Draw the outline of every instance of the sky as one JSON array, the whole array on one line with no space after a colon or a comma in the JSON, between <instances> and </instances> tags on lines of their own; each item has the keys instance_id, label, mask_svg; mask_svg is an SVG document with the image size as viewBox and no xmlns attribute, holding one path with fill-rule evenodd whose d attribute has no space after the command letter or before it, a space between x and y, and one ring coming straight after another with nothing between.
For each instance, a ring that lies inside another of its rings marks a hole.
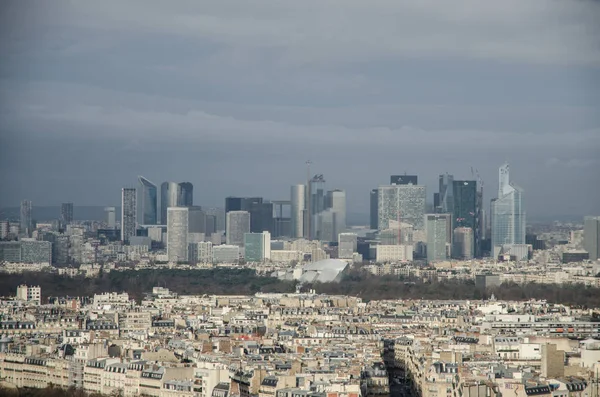
<instances>
[{"instance_id":1,"label":"sky","mask_svg":"<svg viewBox=\"0 0 600 397\"><path fill-rule=\"evenodd\" d=\"M477 0L282 0L175 0L32 1L10 0L0 4L0 206L15 206L23 199L31 199L35 205L54 205L71 200L76 205L119 205L121 187L134 186L139 174L158 184L168 180L193 182L195 205L222 206L226 195L261 196L270 199L288 199L291 185L306 180L306 160L312 160L311 172L324 174L328 187L347 190L348 212L368 214L369 190L389 181L390 174L418 174L431 202L439 174L450 173L457 179L473 179L471 168L481 175L487 202L497 194L498 166L509 161L512 180L525 190L525 204L529 217L600 214L600 1L506 0L492 2Z\"/></svg>"}]
</instances>

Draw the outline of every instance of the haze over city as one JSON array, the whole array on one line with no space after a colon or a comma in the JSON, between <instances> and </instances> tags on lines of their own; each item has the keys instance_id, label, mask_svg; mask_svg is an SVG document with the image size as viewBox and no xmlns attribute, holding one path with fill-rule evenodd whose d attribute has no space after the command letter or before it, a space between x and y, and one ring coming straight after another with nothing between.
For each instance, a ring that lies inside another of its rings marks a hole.
<instances>
[{"instance_id":1,"label":"haze over city","mask_svg":"<svg viewBox=\"0 0 600 397\"><path fill-rule=\"evenodd\" d=\"M600 57L595 29L600 13L597 1L554 2L549 0L488 2L461 0L456 2L348 1L269 2L265 1L197 2L130 1L76 2L6 1L1 7L0 46L2 57L0 69L0 178L3 184L0 206L17 206L24 197L41 206L71 201L79 205L119 205L121 186L135 186L137 174L158 182L183 179L195 184L195 204L221 206L225 196L236 195L288 199L290 185L306 181L304 162L312 159L314 171L325 175L328 187L346 189L348 212L368 215L369 190L387 182L389 174L416 174L428 188L428 202L436 189L438 175L448 172L458 178L471 179L471 167L478 170L485 184L485 207L495 195L498 166L508 160L514 181L524 188L529 218L600 213L600 111Z\"/></svg>"}]
</instances>

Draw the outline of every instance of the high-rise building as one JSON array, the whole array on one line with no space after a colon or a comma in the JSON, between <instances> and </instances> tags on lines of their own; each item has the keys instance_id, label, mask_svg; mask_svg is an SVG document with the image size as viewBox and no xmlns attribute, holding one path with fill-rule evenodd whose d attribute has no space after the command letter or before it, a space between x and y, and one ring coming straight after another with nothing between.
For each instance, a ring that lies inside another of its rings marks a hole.
<instances>
[{"instance_id":1,"label":"high-rise building","mask_svg":"<svg viewBox=\"0 0 600 397\"><path fill-rule=\"evenodd\" d=\"M291 229L293 238L301 238L305 235L304 232L304 221L306 206L306 186L301 184L291 186Z\"/></svg>"},{"instance_id":2,"label":"high-rise building","mask_svg":"<svg viewBox=\"0 0 600 397\"><path fill-rule=\"evenodd\" d=\"M600 216L588 216L584 218L584 248L589 254L589 259L593 261L600 259Z\"/></svg>"},{"instance_id":3,"label":"high-rise building","mask_svg":"<svg viewBox=\"0 0 600 397\"><path fill-rule=\"evenodd\" d=\"M491 231L491 242L494 259L504 251L510 251L512 245L524 245L526 237L526 215L523 197L523 189L515 185L510 181L509 174L509 164L504 164L499 169L499 181L498 198L492 200L491 207L492 228Z\"/></svg>"},{"instance_id":4,"label":"high-rise building","mask_svg":"<svg viewBox=\"0 0 600 397\"><path fill-rule=\"evenodd\" d=\"M354 233L340 233L338 236L338 257L342 259L352 259L354 254L357 249L357 235Z\"/></svg>"},{"instance_id":5,"label":"high-rise building","mask_svg":"<svg viewBox=\"0 0 600 397\"><path fill-rule=\"evenodd\" d=\"M188 246L189 212L187 207L169 207L167 210L167 253L168 261L173 263L182 262L186 262L188 259Z\"/></svg>"},{"instance_id":6,"label":"high-rise building","mask_svg":"<svg viewBox=\"0 0 600 397\"><path fill-rule=\"evenodd\" d=\"M453 183L453 202L452 215L453 228L462 227L472 228L473 232L473 238L474 256L480 256L481 237L482 229L482 207L481 203L482 195L480 190L477 185L477 181L473 180L455 180Z\"/></svg>"},{"instance_id":7,"label":"high-rise building","mask_svg":"<svg viewBox=\"0 0 600 397\"><path fill-rule=\"evenodd\" d=\"M52 263L52 243L48 241L39 241L31 239L23 239L20 241L21 245L21 262L26 263Z\"/></svg>"},{"instance_id":8,"label":"high-rise building","mask_svg":"<svg viewBox=\"0 0 600 397\"><path fill-rule=\"evenodd\" d=\"M139 186L139 195L138 197L140 201L139 206L140 213L138 218L143 225L152 225L157 224L158 220L158 193L157 186L143 176L138 176Z\"/></svg>"},{"instance_id":9,"label":"high-rise building","mask_svg":"<svg viewBox=\"0 0 600 397\"><path fill-rule=\"evenodd\" d=\"M226 245L234 245L243 246L244 242L244 233L250 233L251 215L248 211L231 211L226 214Z\"/></svg>"},{"instance_id":10,"label":"high-rise building","mask_svg":"<svg viewBox=\"0 0 600 397\"><path fill-rule=\"evenodd\" d=\"M370 193L370 229L375 230L379 229L378 228L378 189L372 189Z\"/></svg>"},{"instance_id":11,"label":"high-rise building","mask_svg":"<svg viewBox=\"0 0 600 397\"><path fill-rule=\"evenodd\" d=\"M188 207L193 206L193 187L192 183L188 182L179 183L178 204L176 205L183 207Z\"/></svg>"},{"instance_id":12,"label":"high-rise building","mask_svg":"<svg viewBox=\"0 0 600 397\"><path fill-rule=\"evenodd\" d=\"M246 262L263 262L270 259L271 253L271 237L270 232L266 231L261 233L244 233L244 244L245 258Z\"/></svg>"},{"instance_id":13,"label":"high-rise building","mask_svg":"<svg viewBox=\"0 0 600 397\"><path fill-rule=\"evenodd\" d=\"M10 232L10 225L9 221L0 221L0 239L6 239L8 236Z\"/></svg>"},{"instance_id":14,"label":"high-rise building","mask_svg":"<svg viewBox=\"0 0 600 397\"><path fill-rule=\"evenodd\" d=\"M134 188L123 188L122 191L121 214L121 240L125 242L129 241L129 238L136 235L137 221L137 190Z\"/></svg>"},{"instance_id":15,"label":"high-rise building","mask_svg":"<svg viewBox=\"0 0 600 397\"><path fill-rule=\"evenodd\" d=\"M20 233L26 235L30 235L33 230L32 209L32 201L28 200L22 200L20 207Z\"/></svg>"},{"instance_id":16,"label":"high-rise building","mask_svg":"<svg viewBox=\"0 0 600 397\"><path fill-rule=\"evenodd\" d=\"M409 185L407 184L417 185L418 183L418 179L417 175L408 175L404 174L406 175L394 175L390 176L390 185Z\"/></svg>"},{"instance_id":17,"label":"high-rise building","mask_svg":"<svg viewBox=\"0 0 600 397\"><path fill-rule=\"evenodd\" d=\"M438 203L434 203L435 212L440 213L452 213L454 209L454 179L453 175L445 174L439 176L439 184Z\"/></svg>"},{"instance_id":18,"label":"high-rise building","mask_svg":"<svg viewBox=\"0 0 600 397\"><path fill-rule=\"evenodd\" d=\"M426 214L427 236L427 261L437 261L446 260L448 257L447 239L448 231L449 214Z\"/></svg>"},{"instance_id":19,"label":"high-rise building","mask_svg":"<svg viewBox=\"0 0 600 397\"><path fill-rule=\"evenodd\" d=\"M180 196L180 187L178 183L172 182L163 182L161 185L161 200L160 204L161 212L161 217L160 221L162 225L167 223L167 209L170 207L177 207L181 201L179 198Z\"/></svg>"},{"instance_id":20,"label":"high-rise building","mask_svg":"<svg viewBox=\"0 0 600 397\"><path fill-rule=\"evenodd\" d=\"M273 232L273 204L270 202L265 202L262 197L227 197L225 201L225 207L226 213L233 211L246 211L250 213L251 217L251 232L256 233L261 233L265 231Z\"/></svg>"},{"instance_id":21,"label":"high-rise building","mask_svg":"<svg viewBox=\"0 0 600 397\"><path fill-rule=\"evenodd\" d=\"M115 229L116 225L116 214L115 216L116 211L115 207L105 207L104 210L106 213L107 218L106 222L109 229Z\"/></svg>"},{"instance_id":22,"label":"high-rise building","mask_svg":"<svg viewBox=\"0 0 600 397\"><path fill-rule=\"evenodd\" d=\"M408 185L392 185L380 186L378 190L378 229L381 230L389 229L389 224L390 220L395 220L413 225L414 230L425 230L426 192L425 186L413 185Z\"/></svg>"},{"instance_id":23,"label":"high-rise building","mask_svg":"<svg viewBox=\"0 0 600 397\"><path fill-rule=\"evenodd\" d=\"M338 237L337 228L337 213L330 208L320 212L316 217L315 228L317 234L312 237L325 242L332 242L337 241L337 235Z\"/></svg>"},{"instance_id":24,"label":"high-rise building","mask_svg":"<svg viewBox=\"0 0 600 397\"><path fill-rule=\"evenodd\" d=\"M452 257L457 259L466 260L472 259L474 256L474 234L472 229L468 227L458 227L454 229L453 236L453 240Z\"/></svg>"},{"instance_id":25,"label":"high-rise building","mask_svg":"<svg viewBox=\"0 0 600 397\"><path fill-rule=\"evenodd\" d=\"M310 196L308 205L309 215L309 240L311 239L318 238L319 233L318 230L318 220L317 216L327 208L326 201L325 180L323 174L316 174L309 182L309 189L308 193Z\"/></svg>"},{"instance_id":26,"label":"high-rise building","mask_svg":"<svg viewBox=\"0 0 600 397\"><path fill-rule=\"evenodd\" d=\"M203 211L201 206L188 206L189 220L188 224L189 226L188 233L206 233L206 213Z\"/></svg>"},{"instance_id":27,"label":"high-rise building","mask_svg":"<svg viewBox=\"0 0 600 397\"><path fill-rule=\"evenodd\" d=\"M328 191L326 197L326 208L331 210L335 212L336 222L335 239L332 241L337 241L337 234L344 232L346 229L346 194L344 190L335 189L337 190Z\"/></svg>"},{"instance_id":28,"label":"high-rise building","mask_svg":"<svg viewBox=\"0 0 600 397\"><path fill-rule=\"evenodd\" d=\"M62 227L65 227L73 222L73 203L62 203L61 206L61 221Z\"/></svg>"}]
</instances>

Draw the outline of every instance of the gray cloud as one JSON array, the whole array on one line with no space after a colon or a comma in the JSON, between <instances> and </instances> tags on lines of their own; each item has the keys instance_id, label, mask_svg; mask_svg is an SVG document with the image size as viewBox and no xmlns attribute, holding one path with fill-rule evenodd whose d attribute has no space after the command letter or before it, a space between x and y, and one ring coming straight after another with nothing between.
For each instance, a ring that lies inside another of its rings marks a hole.
<instances>
[{"instance_id":1,"label":"gray cloud","mask_svg":"<svg viewBox=\"0 0 600 397\"><path fill-rule=\"evenodd\" d=\"M487 198L493 197L497 165L511 160L515 181L526 189L530 213L541 215L599 213L598 150L600 146L599 84L600 54L596 23L600 18L600 5L592 1L559 2L548 0L485 2L473 0L445 1L337 1L277 2L256 0L207 2L107 1L100 2L7 2L2 11L0 81L0 175L3 185L0 204L14 204L26 196L47 205L67 200L88 204L117 204L119 187L133 183L135 175L142 174L157 182L169 179L194 181L200 203L220 204L226 194L263 194L274 199L287 196L289 187L304 177L303 162L310 157L319 171L325 173L330 186L348 189L350 210L367 213L368 189L386 181L389 173L417 172L433 193L437 174L448 171L469 179L471 166L478 168L486 183Z\"/></svg>"}]
</instances>

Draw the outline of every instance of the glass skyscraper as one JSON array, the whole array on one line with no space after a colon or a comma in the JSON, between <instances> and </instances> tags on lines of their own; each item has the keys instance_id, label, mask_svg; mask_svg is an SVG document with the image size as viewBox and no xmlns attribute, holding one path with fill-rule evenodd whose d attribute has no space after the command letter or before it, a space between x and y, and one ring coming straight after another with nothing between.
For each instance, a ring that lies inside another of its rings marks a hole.
<instances>
[{"instance_id":1,"label":"glass skyscraper","mask_svg":"<svg viewBox=\"0 0 600 397\"><path fill-rule=\"evenodd\" d=\"M193 187L192 183L188 182L179 183L178 200L178 206L183 207L189 207L193 206Z\"/></svg>"},{"instance_id":2,"label":"glass skyscraper","mask_svg":"<svg viewBox=\"0 0 600 397\"><path fill-rule=\"evenodd\" d=\"M161 209L161 218L160 220L161 224L167 224L167 209L170 207L177 207L179 202L179 190L180 192L179 184L174 182L163 182L161 185L161 201L160 205Z\"/></svg>"},{"instance_id":3,"label":"glass skyscraper","mask_svg":"<svg viewBox=\"0 0 600 397\"><path fill-rule=\"evenodd\" d=\"M22 200L20 207L20 233L23 235L30 235L33 229L32 212L32 201L28 200Z\"/></svg>"},{"instance_id":4,"label":"glass skyscraper","mask_svg":"<svg viewBox=\"0 0 600 397\"><path fill-rule=\"evenodd\" d=\"M129 240L132 237L136 235L137 219L137 192L135 188L122 188L121 223L121 240L125 242Z\"/></svg>"},{"instance_id":5,"label":"glass skyscraper","mask_svg":"<svg viewBox=\"0 0 600 397\"><path fill-rule=\"evenodd\" d=\"M157 193L157 186L142 176L138 176L139 186L140 211L139 218L144 225L156 225L158 220Z\"/></svg>"},{"instance_id":6,"label":"glass skyscraper","mask_svg":"<svg viewBox=\"0 0 600 397\"><path fill-rule=\"evenodd\" d=\"M495 259L500 254L505 246L520 245L525 244L526 234L526 216L523 199L523 189L515 185L510 181L509 174L509 164L504 164L499 169L499 183L498 198L492 200L491 207L491 218L492 224L491 235L491 239L493 254Z\"/></svg>"}]
</instances>

